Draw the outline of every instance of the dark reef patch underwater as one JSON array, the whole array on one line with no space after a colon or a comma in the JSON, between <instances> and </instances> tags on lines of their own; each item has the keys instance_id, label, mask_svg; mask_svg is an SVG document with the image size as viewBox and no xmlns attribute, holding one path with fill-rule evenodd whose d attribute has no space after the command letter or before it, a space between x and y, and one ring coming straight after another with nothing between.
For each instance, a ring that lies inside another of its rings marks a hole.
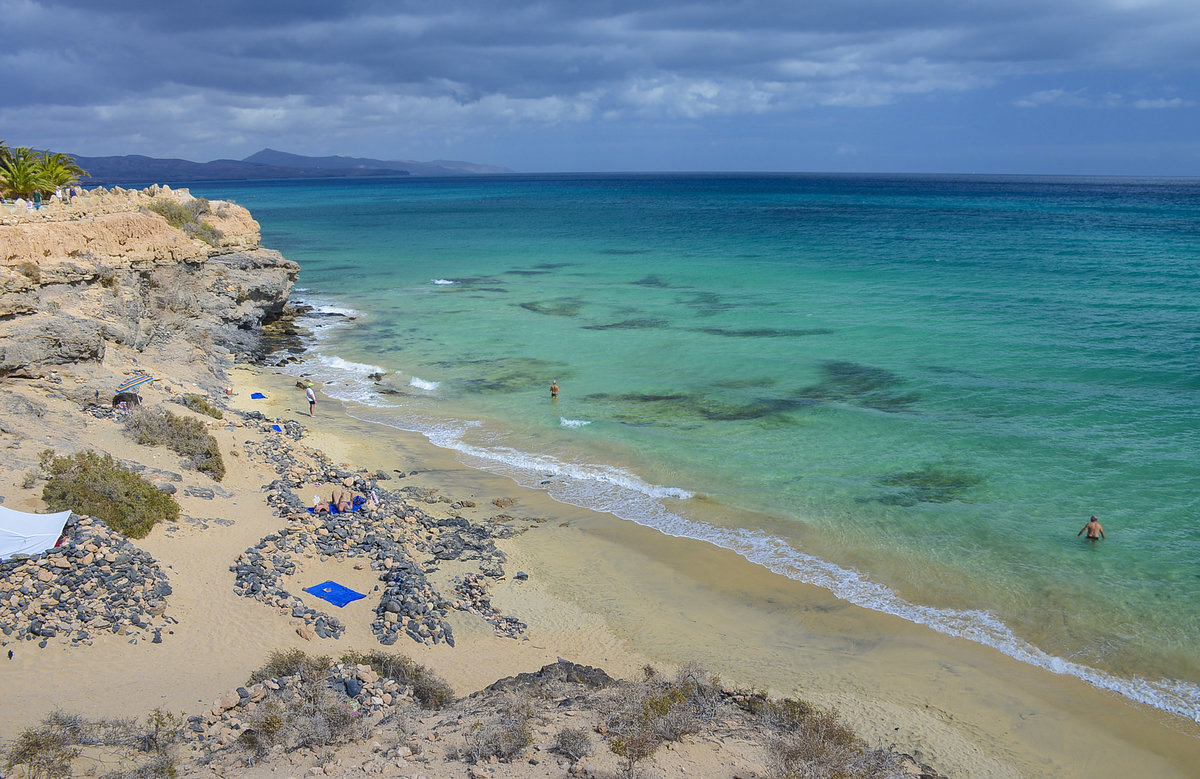
<instances>
[{"instance_id":1,"label":"dark reef patch underwater","mask_svg":"<svg viewBox=\"0 0 1200 779\"><path fill-rule=\"evenodd\" d=\"M893 473L879 478L875 482L883 486L896 488L873 499L886 505L909 507L922 503L944 503L963 500L966 493L985 481L981 476L966 470L930 465L917 470Z\"/></svg>"},{"instance_id":2,"label":"dark reef patch underwater","mask_svg":"<svg viewBox=\"0 0 1200 779\"><path fill-rule=\"evenodd\" d=\"M828 403L843 402L887 412L910 412L919 399L918 393L902 392L903 380L891 371L847 361L825 361L821 366L824 376L821 382L806 388L800 392L800 397L817 402Z\"/></svg>"}]
</instances>

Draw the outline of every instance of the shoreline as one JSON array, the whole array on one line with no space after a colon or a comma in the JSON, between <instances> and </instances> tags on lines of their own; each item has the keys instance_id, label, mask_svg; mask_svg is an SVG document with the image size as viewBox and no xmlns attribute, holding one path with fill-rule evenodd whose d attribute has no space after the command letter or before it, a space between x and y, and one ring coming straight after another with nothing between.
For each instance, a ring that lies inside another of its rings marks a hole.
<instances>
[{"instance_id":1,"label":"shoreline","mask_svg":"<svg viewBox=\"0 0 1200 779\"><path fill-rule=\"evenodd\" d=\"M503 545L512 565L530 570L530 583L546 581L545 591L606 627L606 641L615 640L629 657L571 657L577 662L602 664L620 676L636 671L640 657L672 665L695 659L733 681L837 706L850 723L871 742L890 743L954 776L1121 776L1153 766L1153 776L1187 776L1200 755L1200 728L1187 720L1094 687L1077 677L1055 674L1008 657L998 650L837 599L828 591L778 575L708 542L676 538L607 514L560 503L541 490L519 486L510 479L463 465L451 450L438 449L422 436L329 411L342 403L322 396L310 438L327 452L360 457L366 452L343 436L381 436L400 451L426 464L416 480L441 485L448 494L475 498L518 494L521 507L552 520ZM261 368L281 397L271 408L305 422L295 377ZM520 618L527 603L516 591L500 591L492 597L499 608Z\"/></svg>"},{"instance_id":2,"label":"shoreline","mask_svg":"<svg viewBox=\"0 0 1200 779\"><path fill-rule=\"evenodd\" d=\"M527 640L498 637L484 621L454 611L449 614L458 645L420 646L403 636L394 648L449 680L457 695L472 693L502 677L534 670L561 657L632 679L646 663L669 667L695 660L731 683L833 706L872 745L891 746L950 775L1096 777L1131 775L1185 776L1200 758L1200 730L1184 720L1019 662L988 648L838 600L827 591L787 579L706 542L674 538L606 514L558 503L546 493L464 465L420 436L356 419L323 394L310 420L295 378L264 367L233 367L230 407L305 426L301 444L358 470L405 473L386 483L421 487L473 508L460 513L477 518L498 512L529 521L532 529L496 544L507 556L506 577L493 583L489 594L496 609L528 624ZM284 523L263 500L263 486L276 478L274 471L250 457L247 443L269 443L267 435L237 424L213 426L231 467L217 500L180 496L186 519L170 527L160 526L138 543L168 570L174 591L167 612L177 623L160 645L103 635L88 647L14 645L15 660L0 663L0 737L8 738L54 708L98 716L138 716L157 706L186 714L205 710L218 695L241 684L272 650L294 648L321 655L381 648L369 626L375 603L371 596L337 611L347 628L341 639L307 641L297 635L295 621L262 603L234 594L229 566L241 553ZM160 450L138 450L112 423L85 424L87 444L165 468L175 467ZM295 578L302 587L330 577L367 591L374 580L345 562L309 560ZM434 517L457 514L436 501L426 507ZM35 511L38 500L28 497L7 506ZM452 569L429 575L432 583L443 587ZM253 391L265 392L266 401L250 400ZM64 407L47 414L80 414ZM184 482L202 481L192 471Z\"/></svg>"}]
</instances>

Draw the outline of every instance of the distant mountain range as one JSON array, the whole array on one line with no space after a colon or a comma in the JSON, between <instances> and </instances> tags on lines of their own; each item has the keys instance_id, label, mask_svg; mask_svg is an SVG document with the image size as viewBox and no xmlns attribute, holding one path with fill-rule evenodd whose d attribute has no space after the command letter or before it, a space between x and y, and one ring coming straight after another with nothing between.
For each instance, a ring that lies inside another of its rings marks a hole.
<instances>
[{"instance_id":1,"label":"distant mountain range","mask_svg":"<svg viewBox=\"0 0 1200 779\"><path fill-rule=\"evenodd\" d=\"M164 159L135 155L100 157L75 156L76 163L91 175L84 183L92 185L118 185L184 182L346 177L445 176L480 175L513 172L501 167L459 161L437 160L430 162L419 162L406 160L383 160L337 156L311 157L278 151L267 148L241 160L220 159L201 163L180 159Z\"/></svg>"}]
</instances>

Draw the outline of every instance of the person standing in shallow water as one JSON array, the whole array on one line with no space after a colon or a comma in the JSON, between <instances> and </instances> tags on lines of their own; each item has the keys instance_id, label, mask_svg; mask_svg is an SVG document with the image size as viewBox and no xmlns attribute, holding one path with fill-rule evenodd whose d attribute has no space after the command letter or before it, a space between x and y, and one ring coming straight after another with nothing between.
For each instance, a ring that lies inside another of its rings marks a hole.
<instances>
[{"instance_id":1,"label":"person standing in shallow water","mask_svg":"<svg viewBox=\"0 0 1200 779\"><path fill-rule=\"evenodd\" d=\"M1095 515L1092 515L1086 525L1077 533L1077 537L1086 531L1088 540L1095 540L1106 539L1105 531Z\"/></svg>"},{"instance_id":2,"label":"person standing in shallow water","mask_svg":"<svg viewBox=\"0 0 1200 779\"><path fill-rule=\"evenodd\" d=\"M550 389L552 400L557 400L559 392L559 388L555 379L554 381L553 379Z\"/></svg>"},{"instance_id":3,"label":"person standing in shallow water","mask_svg":"<svg viewBox=\"0 0 1200 779\"><path fill-rule=\"evenodd\" d=\"M306 388L305 392L310 408L310 417L315 416L315 408L316 398L312 383L309 382Z\"/></svg>"}]
</instances>

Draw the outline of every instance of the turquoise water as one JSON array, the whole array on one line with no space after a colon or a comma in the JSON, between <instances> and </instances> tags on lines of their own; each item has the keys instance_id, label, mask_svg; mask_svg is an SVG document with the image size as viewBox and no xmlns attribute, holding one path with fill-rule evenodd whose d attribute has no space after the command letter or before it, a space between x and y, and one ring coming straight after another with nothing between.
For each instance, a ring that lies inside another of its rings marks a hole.
<instances>
[{"instance_id":1,"label":"turquoise water","mask_svg":"<svg viewBox=\"0 0 1200 779\"><path fill-rule=\"evenodd\" d=\"M320 379L325 393L357 402L355 415L425 434L472 465L503 473L571 503L599 508L672 534L708 539L787 576L825 586L851 601L979 641L1021 658L1200 721L1200 478L1200 182L1169 180L694 175L690 176L567 176L196 185L193 192L247 205L262 225L264 243L303 265L297 297L317 307L316 336L306 363L293 370ZM1091 513L1098 514L1110 538L1096 545L1075 537ZM563 395L551 404L547 386L556 378Z\"/></svg>"}]
</instances>

